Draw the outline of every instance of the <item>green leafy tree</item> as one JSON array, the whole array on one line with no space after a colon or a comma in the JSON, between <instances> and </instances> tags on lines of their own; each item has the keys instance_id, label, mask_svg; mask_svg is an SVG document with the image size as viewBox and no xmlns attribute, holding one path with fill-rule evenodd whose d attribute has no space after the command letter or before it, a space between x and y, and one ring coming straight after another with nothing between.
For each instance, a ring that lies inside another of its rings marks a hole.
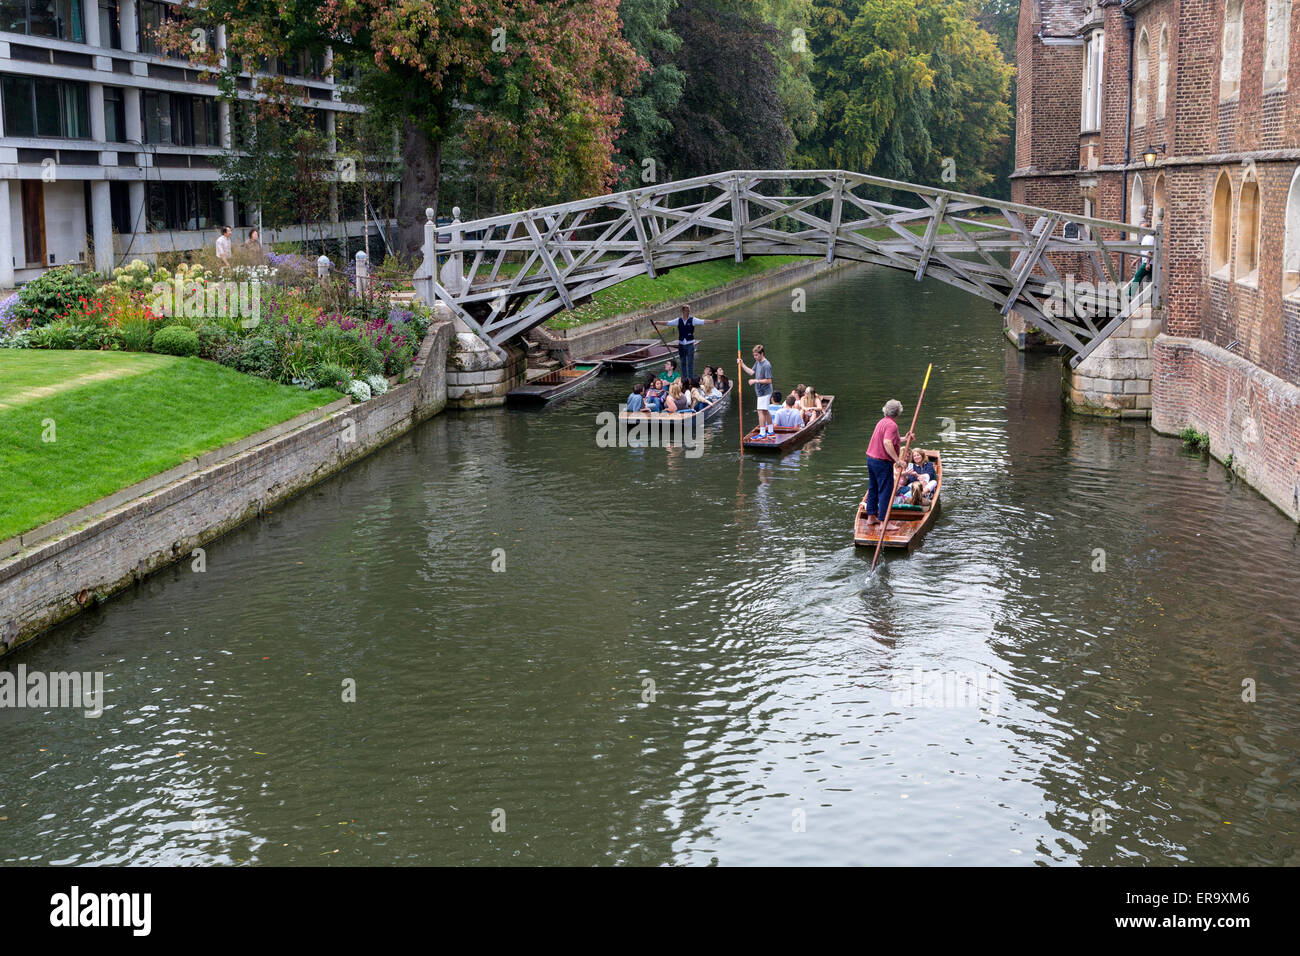
<instances>
[{"instance_id":1,"label":"green leafy tree","mask_svg":"<svg viewBox=\"0 0 1300 956\"><path fill-rule=\"evenodd\" d=\"M665 179L666 151L673 129L669 116L680 100L686 83L686 77L679 65L671 59L681 48L681 38L668 26L668 17L677 0L621 0L619 7L624 35L633 48L650 65L640 78L638 89L625 99L622 121L616 144L623 165L620 184L623 189L642 185L643 162L654 161L654 177L658 182Z\"/></svg>"},{"instance_id":2,"label":"green leafy tree","mask_svg":"<svg viewBox=\"0 0 1300 956\"><path fill-rule=\"evenodd\" d=\"M683 42L672 58L687 78L684 93L668 117L674 129L669 146L669 168L673 178L685 178L735 168L780 168L786 166L795 140L780 96L781 63L777 50L785 39L777 28L760 17L761 11L746 0L683 0L669 16L669 24Z\"/></svg>"},{"instance_id":3,"label":"green leafy tree","mask_svg":"<svg viewBox=\"0 0 1300 956\"><path fill-rule=\"evenodd\" d=\"M991 36L976 23L972 6L947 0L813 0L813 81L821 106L817 126L803 146L801 160L806 165L840 167L865 171L887 177L977 191L993 179L992 169L1007 138L1011 116L1008 89L1012 73ZM952 181L942 178L946 168L956 173Z\"/></svg>"}]
</instances>

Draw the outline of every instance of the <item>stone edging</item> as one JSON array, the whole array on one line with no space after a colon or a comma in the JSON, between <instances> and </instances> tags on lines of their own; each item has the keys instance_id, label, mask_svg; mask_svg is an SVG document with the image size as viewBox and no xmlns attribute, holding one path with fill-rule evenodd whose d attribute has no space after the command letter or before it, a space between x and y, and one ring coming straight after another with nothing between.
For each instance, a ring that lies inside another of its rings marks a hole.
<instances>
[{"instance_id":1,"label":"stone edging","mask_svg":"<svg viewBox=\"0 0 1300 956\"><path fill-rule=\"evenodd\" d=\"M264 510L355 462L440 411L446 404L446 356L452 333L451 322L434 322L422 345L409 380L358 406L345 398L200 456L19 537L21 550L0 560L0 656L88 606L96 604L260 514Z\"/></svg>"}]
</instances>

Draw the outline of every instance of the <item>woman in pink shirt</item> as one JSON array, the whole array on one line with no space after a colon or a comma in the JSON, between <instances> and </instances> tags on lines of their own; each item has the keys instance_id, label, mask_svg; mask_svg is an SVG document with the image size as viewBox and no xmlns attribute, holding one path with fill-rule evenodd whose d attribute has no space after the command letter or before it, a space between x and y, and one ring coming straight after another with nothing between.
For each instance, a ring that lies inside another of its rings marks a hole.
<instances>
[{"instance_id":1,"label":"woman in pink shirt","mask_svg":"<svg viewBox=\"0 0 1300 956\"><path fill-rule=\"evenodd\" d=\"M896 420L902 411L902 403L891 398L882 409L884 417L875 426L866 454L869 476L869 484L866 505L869 516L867 526L874 527L884 522L894 485L894 464L903 465L902 444ZM906 438L907 443L912 440L913 435L910 431Z\"/></svg>"}]
</instances>

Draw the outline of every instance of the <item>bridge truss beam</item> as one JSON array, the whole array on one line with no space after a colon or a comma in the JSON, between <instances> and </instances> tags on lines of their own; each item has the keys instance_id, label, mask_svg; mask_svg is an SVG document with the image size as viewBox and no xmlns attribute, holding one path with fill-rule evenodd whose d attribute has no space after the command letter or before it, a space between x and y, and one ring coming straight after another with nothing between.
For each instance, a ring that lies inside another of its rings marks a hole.
<instances>
[{"instance_id":1,"label":"bridge truss beam","mask_svg":"<svg viewBox=\"0 0 1300 956\"><path fill-rule=\"evenodd\" d=\"M1126 320L1145 307L1159 308L1162 247L1160 222L1147 228L838 170L800 171L731 171L462 223L456 217L442 242L429 209L423 262L416 274L416 288L426 303L442 302L499 354L504 343L597 293L636 275L658 276L673 268L707 260L765 255L804 255L871 263L934 278L991 302L1004 316L1013 310L1072 349L1075 366ZM1096 276L1122 283L1124 256L1149 256L1154 280L1132 298L1098 292L1064 298L1076 286L1060 274L1057 263L1088 263ZM921 204L912 208L879 198L911 195Z\"/></svg>"}]
</instances>

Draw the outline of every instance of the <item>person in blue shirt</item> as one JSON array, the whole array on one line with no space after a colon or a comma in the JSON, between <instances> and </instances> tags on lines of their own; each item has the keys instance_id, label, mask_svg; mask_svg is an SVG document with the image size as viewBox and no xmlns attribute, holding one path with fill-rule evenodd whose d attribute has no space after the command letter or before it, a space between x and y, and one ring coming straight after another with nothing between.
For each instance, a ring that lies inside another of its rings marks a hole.
<instances>
[{"instance_id":1,"label":"person in blue shirt","mask_svg":"<svg viewBox=\"0 0 1300 956\"><path fill-rule=\"evenodd\" d=\"M803 426L804 420L802 412L797 406L798 398L796 394L792 392L786 397L772 417L775 427L785 427L798 428ZM777 402L781 401L778 392L774 397Z\"/></svg>"},{"instance_id":2,"label":"person in blue shirt","mask_svg":"<svg viewBox=\"0 0 1300 956\"><path fill-rule=\"evenodd\" d=\"M626 405L626 411L631 413L643 411L645 404L643 396L644 388L641 384L634 385L633 393L629 395Z\"/></svg>"}]
</instances>

